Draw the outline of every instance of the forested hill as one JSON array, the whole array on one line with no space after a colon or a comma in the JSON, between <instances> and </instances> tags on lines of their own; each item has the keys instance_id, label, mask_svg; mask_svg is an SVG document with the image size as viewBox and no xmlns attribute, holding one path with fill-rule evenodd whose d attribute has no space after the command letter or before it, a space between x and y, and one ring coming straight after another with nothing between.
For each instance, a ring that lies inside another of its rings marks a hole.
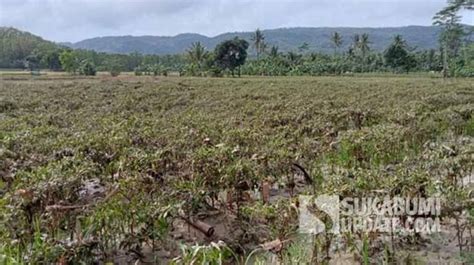
<instances>
[{"instance_id":1,"label":"forested hill","mask_svg":"<svg viewBox=\"0 0 474 265\"><path fill-rule=\"evenodd\" d=\"M333 52L333 47L330 40L330 35L334 32L339 32L343 37L343 44L341 48L345 50L349 47L352 37L356 34L368 33L371 44L371 48L376 51L382 51L387 47L397 33L402 35L409 45L420 50L434 48L438 48L438 38L441 28L432 26L408 26L404 27L378 28L350 28L346 27L328 28L282 28L262 31L269 46L275 45L278 46L280 51L297 51L300 46L304 43L308 43L308 51L315 51L327 53ZM200 41L207 49L212 49L221 41L237 36L246 40L250 40L252 32L242 32L238 33L226 33L213 37L208 37L197 34L182 34L172 37L150 36L119 36L99 37L85 40L75 43L64 43L73 48L89 49L102 52L117 53L125 53L138 52L146 54L174 54L183 52L194 42Z\"/></svg>"},{"instance_id":2,"label":"forested hill","mask_svg":"<svg viewBox=\"0 0 474 265\"><path fill-rule=\"evenodd\" d=\"M0 27L0 68L7 67L16 67L20 68L23 67L24 59L35 51L40 52L51 51L56 49L59 46L53 42L45 40L28 32L22 31L9 27Z\"/></svg>"},{"instance_id":3,"label":"forested hill","mask_svg":"<svg viewBox=\"0 0 474 265\"><path fill-rule=\"evenodd\" d=\"M0 68L23 68L33 65L54 70L61 70L61 65L58 55L68 46L78 49L77 60L91 59L97 65L102 67L105 59L108 56L138 52L144 54L154 54L158 55L171 54L180 54L190 47L193 42L199 41L210 51L219 43L237 36L250 41L253 32L235 33L226 33L211 38L197 34L182 34L172 37L143 36L139 37L128 36L116 37L104 37L85 40L74 44L70 43L55 43L41 38L30 33L9 27L0 27ZM414 48L418 51L438 48L438 39L441 29L437 27L425 26L410 26L395 28L296 28L264 30L265 42L268 48L275 45L279 52L295 51L300 54L314 51L318 52L333 53L333 47L331 40L331 34L337 32L343 37L343 44L338 51L347 51L355 34L369 34L369 46L372 51L379 52L385 50L392 41L395 35L400 34L407 43L410 49ZM132 64L123 62L125 70L133 70ZM173 66L178 61L184 59L175 56ZM467 26L466 32L472 32L473 26ZM299 50L303 43L307 44L307 49ZM248 53L253 54L255 49L251 46ZM101 53L94 55L92 49ZM124 60L133 60L129 59L120 58Z\"/></svg>"}]
</instances>

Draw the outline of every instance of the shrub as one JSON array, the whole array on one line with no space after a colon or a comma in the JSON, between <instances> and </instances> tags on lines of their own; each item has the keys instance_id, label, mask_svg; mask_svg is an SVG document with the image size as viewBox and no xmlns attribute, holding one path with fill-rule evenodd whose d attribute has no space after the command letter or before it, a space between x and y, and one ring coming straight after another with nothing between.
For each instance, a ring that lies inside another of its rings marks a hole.
<instances>
[{"instance_id":1,"label":"shrub","mask_svg":"<svg viewBox=\"0 0 474 265\"><path fill-rule=\"evenodd\" d=\"M121 71L121 68L119 63L113 62L111 63L109 63L108 68L107 66L109 72L111 76L115 77L119 75L120 75Z\"/></svg>"},{"instance_id":2,"label":"shrub","mask_svg":"<svg viewBox=\"0 0 474 265\"><path fill-rule=\"evenodd\" d=\"M113 68L109 70L110 74L111 74L111 76L115 77L119 75L120 75L121 72L120 69L116 68Z\"/></svg>"},{"instance_id":3,"label":"shrub","mask_svg":"<svg viewBox=\"0 0 474 265\"><path fill-rule=\"evenodd\" d=\"M96 67L93 63L88 60L83 60L79 68L79 72L81 75L92 76L96 75Z\"/></svg>"},{"instance_id":4,"label":"shrub","mask_svg":"<svg viewBox=\"0 0 474 265\"><path fill-rule=\"evenodd\" d=\"M143 71L142 71L141 67L135 67L134 72L135 76L139 76L143 75Z\"/></svg>"}]
</instances>

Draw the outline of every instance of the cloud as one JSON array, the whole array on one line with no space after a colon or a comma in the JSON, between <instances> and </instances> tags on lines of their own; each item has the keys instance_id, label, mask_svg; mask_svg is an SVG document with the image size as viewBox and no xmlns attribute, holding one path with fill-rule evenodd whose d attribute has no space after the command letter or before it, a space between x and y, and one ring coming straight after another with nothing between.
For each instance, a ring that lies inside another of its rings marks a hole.
<instances>
[{"instance_id":1,"label":"cloud","mask_svg":"<svg viewBox=\"0 0 474 265\"><path fill-rule=\"evenodd\" d=\"M414 25L430 25L433 14L446 5L445 0L293 0L100 0L0 0L0 25L5 26L13 26L55 41L78 41L86 38L109 35L174 35L187 32L193 32L209 35L216 35L224 32L253 30L258 27L263 29L285 27L305 26L312 27L330 26L376 27ZM470 21L464 21L472 24L472 16Z\"/></svg>"}]
</instances>

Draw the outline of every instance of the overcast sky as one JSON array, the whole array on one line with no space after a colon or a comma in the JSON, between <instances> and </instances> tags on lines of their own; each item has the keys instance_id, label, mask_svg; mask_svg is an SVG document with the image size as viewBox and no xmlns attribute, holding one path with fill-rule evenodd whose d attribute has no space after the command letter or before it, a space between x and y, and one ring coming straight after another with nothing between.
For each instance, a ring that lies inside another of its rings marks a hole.
<instances>
[{"instance_id":1,"label":"overcast sky","mask_svg":"<svg viewBox=\"0 0 474 265\"><path fill-rule=\"evenodd\" d=\"M0 26L11 26L28 31L54 41L77 41L91 37L117 35L173 35L190 32L213 36L224 32L253 30L257 28L265 29L302 26L307 27L334 27L341 26L364 27L378 27L416 25L430 25L432 16L446 5L446 0L193 0L48 0L0 0ZM473 24L472 12L464 14L463 23Z\"/></svg>"}]
</instances>

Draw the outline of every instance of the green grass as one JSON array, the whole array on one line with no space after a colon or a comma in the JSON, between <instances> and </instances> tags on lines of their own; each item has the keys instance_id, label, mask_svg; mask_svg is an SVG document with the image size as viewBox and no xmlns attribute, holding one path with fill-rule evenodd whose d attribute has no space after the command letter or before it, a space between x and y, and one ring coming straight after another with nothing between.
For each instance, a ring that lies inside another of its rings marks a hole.
<instances>
[{"instance_id":1,"label":"green grass","mask_svg":"<svg viewBox=\"0 0 474 265\"><path fill-rule=\"evenodd\" d=\"M423 77L295 77L217 78L135 77L131 76L82 78L54 76L44 76L34 79L5 77L0 88L0 187L2 195L0 213L5 217L0 224L0 250L11 260L21 259L27 263L70 261L110 261L119 253L140 249L151 241L157 250L171 244L169 234L180 208L189 213L207 211L206 201L221 191L234 189L245 179L258 187L265 178L284 186L292 172L291 164L296 161L314 174L322 171L325 179L315 188L319 193L365 194L374 189L400 189L407 194L413 194L421 184L431 189L436 178L429 166L441 168L442 148L429 149L430 144L450 144L461 153L472 148L474 95L471 79L446 80ZM238 224L242 227L261 225L268 228L259 234L231 240L245 243L244 252L249 254L254 246L272 239L275 235L288 236L298 220L288 213L288 219L276 218L252 204L246 206ZM92 202L79 195L85 183L97 179L107 192L99 197L98 203L84 209L52 213L45 208L50 205L81 205ZM207 255L216 261L221 259L215 248L199 248L198 260L202 261ZM78 237L95 242L89 245L76 243ZM274 206L278 213L289 211L283 204ZM106 193L115 189L120 190L104 200ZM460 168L468 168L472 164L460 161ZM370 249L364 245L364 263ZM242 248L233 247L232 252L242 254ZM171 254L180 255L177 239L175 251ZM392 167L395 174L387 173L386 167ZM466 143L457 140L461 137L469 137ZM193 250L189 241L185 253ZM197 238L193 243L207 244ZM350 174L356 176L354 180L345 177ZM76 245L66 243L72 238ZM333 166L333 171L323 170Z\"/></svg>"}]
</instances>

